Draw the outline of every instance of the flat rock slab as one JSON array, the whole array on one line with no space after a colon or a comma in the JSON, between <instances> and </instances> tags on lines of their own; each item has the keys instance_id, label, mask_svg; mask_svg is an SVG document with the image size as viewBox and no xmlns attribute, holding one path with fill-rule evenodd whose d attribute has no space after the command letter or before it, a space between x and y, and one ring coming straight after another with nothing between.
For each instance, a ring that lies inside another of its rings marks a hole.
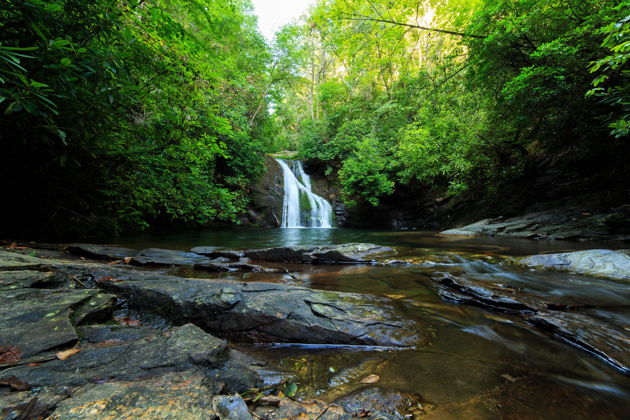
<instances>
[{"instance_id":1,"label":"flat rock slab","mask_svg":"<svg viewBox=\"0 0 630 420\"><path fill-rule=\"evenodd\" d=\"M351 243L349 244L322 246L298 246L280 247L245 251L245 256L254 260L293 263L327 264L350 263L372 263L376 261L371 257L381 254L394 252L393 248L383 247L378 245L361 243Z\"/></svg>"},{"instance_id":2,"label":"flat rock slab","mask_svg":"<svg viewBox=\"0 0 630 420\"><path fill-rule=\"evenodd\" d=\"M101 316L107 317L113 310L114 296L106 294L94 289L72 290L56 290L22 289L21 290L0 292L0 345L12 345L20 348L24 358L30 357L47 350L75 343L78 339L74 325L85 320L97 319Z\"/></svg>"},{"instance_id":3,"label":"flat rock slab","mask_svg":"<svg viewBox=\"0 0 630 420\"><path fill-rule=\"evenodd\" d=\"M191 249L191 252L207 256L211 258L225 258L229 260L237 261L241 258L245 257L244 251L230 250L221 250L220 247L199 246Z\"/></svg>"},{"instance_id":4,"label":"flat rock slab","mask_svg":"<svg viewBox=\"0 0 630 420\"><path fill-rule=\"evenodd\" d=\"M581 274L607 278L630 282L630 257L627 253L603 249L590 250L564 253L535 255L518 259L517 263L530 267L541 269L550 269L573 272Z\"/></svg>"},{"instance_id":5,"label":"flat rock slab","mask_svg":"<svg viewBox=\"0 0 630 420\"><path fill-rule=\"evenodd\" d=\"M227 357L227 346L225 342L205 332L190 323L169 331L149 336L130 342L106 342L102 345L98 345L82 348L80 352L65 360L54 360L34 367L22 366L11 369L12 374L34 386L82 385L88 382L115 380L134 380L170 371L181 371L197 367L207 369L206 375L210 374L211 369L219 367Z\"/></svg>"},{"instance_id":6,"label":"flat rock slab","mask_svg":"<svg viewBox=\"0 0 630 420\"><path fill-rule=\"evenodd\" d=\"M7 290L12 290L26 288L52 288L61 286L67 283L68 277L62 273L48 272L44 272L28 270L20 270L18 271L6 271L0 272L0 291Z\"/></svg>"},{"instance_id":7,"label":"flat rock slab","mask_svg":"<svg viewBox=\"0 0 630 420\"><path fill-rule=\"evenodd\" d=\"M17 270L34 269L41 268L45 263L45 261L39 258L34 257L13 252L0 251L0 271L7 270Z\"/></svg>"},{"instance_id":8,"label":"flat rock slab","mask_svg":"<svg viewBox=\"0 0 630 420\"><path fill-rule=\"evenodd\" d=\"M138 255L133 257L130 262L134 265L143 266L166 267L171 266L194 265L210 263L211 259L205 256L190 252L172 250L155 248L141 250Z\"/></svg>"},{"instance_id":9,"label":"flat rock slab","mask_svg":"<svg viewBox=\"0 0 630 420\"><path fill-rule=\"evenodd\" d=\"M49 418L53 420L80 419L108 420L115 419L147 419L204 420L216 417L212 407L213 393L206 385L207 378L195 371L187 372L169 373L162 376L138 381L127 381L98 384L88 384L70 398L60 402L55 410Z\"/></svg>"},{"instance_id":10,"label":"flat rock slab","mask_svg":"<svg viewBox=\"0 0 630 420\"><path fill-rule=\"evenodd\" d=\"M187 279L163 276L152 279L119 282L105 281L98 284L108 291L126 298L131 306L166 317L177 323L192 322L211 332L237 339L259 342L280 342L375 345L380 346L411 346L419 339L413 329L413 323L398 316L390 299L356 294L322 291L271 283L240 283Z\"/></svg>"},{"instance_id":11,"label":"flat rock slab","mask_svg":"<svg viewBox=\"0 0 630 420\"><path fill-rule=\"evenodd\" d=\"M116 260L120 260L128 257L132 257L138 254L138 250L116 246L107 246L87 244L71 244L67 247L67 251L74 255L80 256L93 259Z\"/></svg>"}]
</instances>

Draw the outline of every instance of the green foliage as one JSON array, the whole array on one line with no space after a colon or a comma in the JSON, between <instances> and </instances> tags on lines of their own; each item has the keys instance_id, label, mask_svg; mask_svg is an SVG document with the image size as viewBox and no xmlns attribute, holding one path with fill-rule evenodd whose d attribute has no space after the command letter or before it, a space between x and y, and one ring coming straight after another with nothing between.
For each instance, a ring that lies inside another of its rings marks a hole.
<instances>
[{"instance_id":1,"label":"green foliage","mask_svg":"<svg viewBox=\"0 0 630 420\"><path fill-rule=\"evenodd\" d=\"M303 80L286 90L278 109L282 109L281 135L298 143L301 157L326 161L337 173L346 202L375 204L398 189L410 191L426 186L453 195L465 192L495 194L503 184L522 175L531 157L546 154L567 159L614 147L613 139L627 136L630 129L627 61L630 53L628 1L602 0L452 0L442 1L331 0L319 1L304 25L300 37L306 51L301 63Z\"/></svg>"},{"instance_id":2,"label":"green foliage","mask_svg":"<svg viewBox=\"0 0 630 420\"><path fill-rule=\"evenodd\" d=\"M109 234L145 228L162 223L206 224L215 221L236 222L247 202L247 185L261 170L262 138L272 124L267 111L267 97L263 94L270 79L266 67L272 56L256 27L249 0L225 2L189 0L152 0L140 1L94 0L19 1L7 0L0 7L0 131L5 146L0 161L2 190L14 198L14 225L47 231Z\"/></svg>"}]
</instances>

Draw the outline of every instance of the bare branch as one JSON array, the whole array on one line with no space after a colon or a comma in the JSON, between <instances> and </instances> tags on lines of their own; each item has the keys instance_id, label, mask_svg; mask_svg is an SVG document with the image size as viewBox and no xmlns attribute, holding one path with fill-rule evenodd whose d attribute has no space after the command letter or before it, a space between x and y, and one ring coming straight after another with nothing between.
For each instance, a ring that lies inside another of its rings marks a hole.
<instances>
[{"instance_id":1,"label":"bare branch","mask_svg":"<svg viewBox=\"0 0 630 420\"><path fill-rule=\"evenodd\" d=\"M433 32L435 32L458 36L463 37L470 37L480 39L485 39L486 36L471 34L460 32L441 29L425 27L417 25L410 24L398 22L392 20L382 19L370 17L347 17L342 19L346 20L363 21L369 21L381 23L385 23L417 29Z\"/></svg>"}]
</instances>

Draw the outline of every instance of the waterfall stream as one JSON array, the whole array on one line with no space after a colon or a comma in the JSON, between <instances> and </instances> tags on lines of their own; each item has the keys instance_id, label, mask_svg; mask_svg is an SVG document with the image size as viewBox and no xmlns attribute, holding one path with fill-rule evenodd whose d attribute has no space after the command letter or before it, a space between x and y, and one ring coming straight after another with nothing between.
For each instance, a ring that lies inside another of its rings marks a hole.
<instances>
[{"instance_id":1,"label":"waterfall stream","mask_svg":"<svg viewBox=\"0 0 630 420\"><path fill-rule=\"evenodd\" d=\"M310 177L305 173L301 162L288 160L276 159L283 171L284 183L284 192L282 222L282 228L331 228L333 211L331 205L328 201L312 192L311 187Z\"/></svg>"}]
</instances>

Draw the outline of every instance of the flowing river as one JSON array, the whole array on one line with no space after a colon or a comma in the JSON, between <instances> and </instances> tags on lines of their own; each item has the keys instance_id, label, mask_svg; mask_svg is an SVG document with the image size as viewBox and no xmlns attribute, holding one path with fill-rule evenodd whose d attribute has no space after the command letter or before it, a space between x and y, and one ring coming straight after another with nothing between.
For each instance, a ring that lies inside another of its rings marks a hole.
<instances>
[{"instance_id":1,"label":"flowing river","mask_svg":"<svg viewBox=\"0 0 630 420\"><path fill-rule=\"evenodd\" d=\"M236 281L282 282L319 289L387 296L395 307L408 318L415 320L425 339L421 346L413 350L398 351L328 346L246 346L247 350L268 361L270 367L295 375L300 396L329 400L362 386L358 380L370 374L379 375L377 386L420 394L427 403L421 417L433 419L564 419L625 418L630 411L630 378L600 359L530 326L517 316L489 311L473 306L450 303L442 299L433 278L441 273L450 273L482 281L499 279L507 286L520 288L538 296L546 296L572 304L596 307L600 316L630 328L630 289L624 284L589 277L549 271L533 271L510 264L508 257L541 253L597 248L622 248L624 243L583 243L513 239L447 237L428 232L402 232L337 229L244 229L182 233L157 237L135 238L124 242L137 248L150 246L185 250L197 245L218 246L230 249L268 247L286 245L368 242L395 247L398 258L414 264L381 266L377 265L287 266L287 274L254 273L226 275ZM214 278L226 276L206 273L190 273L196 276Z\"/></svg>"}]
</instances>

